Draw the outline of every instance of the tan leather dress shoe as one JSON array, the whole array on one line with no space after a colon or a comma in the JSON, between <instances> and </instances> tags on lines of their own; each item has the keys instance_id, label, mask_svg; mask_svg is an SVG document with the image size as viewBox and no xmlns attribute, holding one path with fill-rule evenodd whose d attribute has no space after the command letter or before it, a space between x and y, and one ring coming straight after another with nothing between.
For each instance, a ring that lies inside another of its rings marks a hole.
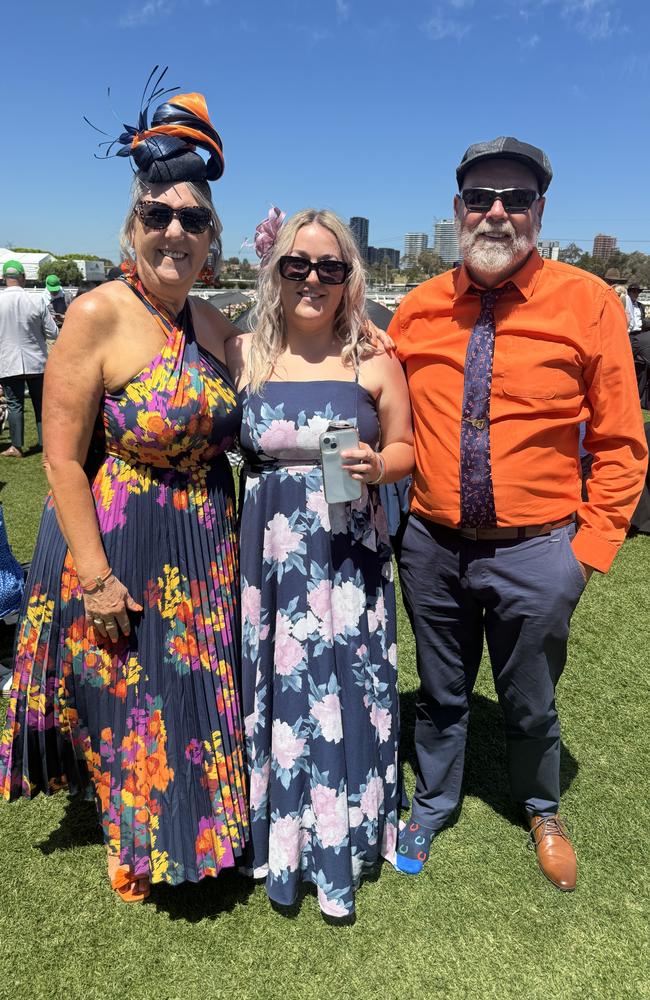
<instances>
[{"instance_id":1,"label":"tan leather dress shoe","mask_svg":"<svg viewBox=\"0 0 650 1000\"><path fill-rule=\"evenodd\" d=\"M530 833L531 841L536 851L539 866L543 874L561 891L572 891L576 888L577 870L576 856L569 839L567 831L559 815L555 814L547 817L535 816L530 818Z\"/></svg>"}]
</instances>

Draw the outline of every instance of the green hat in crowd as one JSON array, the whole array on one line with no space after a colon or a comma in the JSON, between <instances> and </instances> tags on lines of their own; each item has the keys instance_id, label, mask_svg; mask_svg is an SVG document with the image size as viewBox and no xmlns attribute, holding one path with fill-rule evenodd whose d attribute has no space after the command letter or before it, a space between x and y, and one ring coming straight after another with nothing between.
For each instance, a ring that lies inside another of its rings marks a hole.
<instances>
[{"instance_id":1,"label":"green hat in crowd","mask_svg":"<svg viewBox=\"0 0 650 1000\"><path fill-rule=\"evenodd\" d=\"M3 263L2 270L3 277L18 277L24 275L25 273L23 265L18 260L9 260Z\"/></svg>"},{"instance_id":2,"label":"green hat in crowd","mask_svg":"<svg viewBox=\"0 0 650 1000\"><path fill-rule=\"evenodd\" d=\"M59 277L55 274L51 274L46 277L45 284L47 290L53 295L58 294L61 290L61 285Z\"/></svg>"}]
</instances>

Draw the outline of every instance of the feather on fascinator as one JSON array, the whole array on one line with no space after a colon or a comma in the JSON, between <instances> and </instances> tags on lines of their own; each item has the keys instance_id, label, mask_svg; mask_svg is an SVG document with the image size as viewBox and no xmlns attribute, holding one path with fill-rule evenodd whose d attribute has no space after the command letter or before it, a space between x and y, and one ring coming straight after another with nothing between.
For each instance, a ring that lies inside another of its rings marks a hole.
<instances>
[{"instance_id":1,"label":"feather on fascinator","mask_svg":"<svg viewBox=\"0 0 650 1000\"><path fill-rule=\"evenodd\" d=\"M266 264L270 256L286 214L276 207L272 205L266 218L257 225L254 239L251 244L246 237L240 249L247 247L253 248L260 259L262 267Z\"/></svg>"},{"instance_id":2,"label":"feather on fascinator","mask_svg":"<svg viewBox=\"0 0 650 1000\"><path fill-rule=\"evenodd\" d=\"M167 71L156 66L152 71L143 92L137 126L123 125L124 131L116 138L100 145L107 147L101 159L113 156L131 157L141 178L151 184L172 182L217 180L224 172L223 144L220 137L210 120L205 98L199 93L178 94L170 96L179 87L169 88L161 87L161 82ZM149 126L148 115L151 104L159 97L168 98L156 108ZM196 151L197 147L208 153L207 163ZM86 122L98 131L106 134L85 118ZM114 153L113 148L118 145L122 147Z\"/></svg>"}]
</instances>

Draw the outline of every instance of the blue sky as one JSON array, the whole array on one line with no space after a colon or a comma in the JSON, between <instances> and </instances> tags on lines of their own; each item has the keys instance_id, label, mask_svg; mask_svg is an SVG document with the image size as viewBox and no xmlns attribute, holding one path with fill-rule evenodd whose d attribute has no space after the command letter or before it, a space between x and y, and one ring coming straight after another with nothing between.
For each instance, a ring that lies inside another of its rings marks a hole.
<instances>
[{"instance_id":1,"label":"blue sky","mask_svg":"<svg viewBox=\"0 0 650 1000\"><path fill-rule=\"evenodd\" d=\"M622 249L650 252L648 177L650 170L650 5L644 0L399 0L120 0L59 3L24 0L4 12L0 242L117 257L117 240L131 174L127 160L93 160L97 136L82 120L83 114L114 135L120 130L105 93L111 85L111 104L122 122L135 123L143 84L154 64L169 65L168 83L205 93L213 122L223 138L227 170L213 191L224 226L224 251L234 255L273 202L289 213L308 206L332 208L342 216L362 215L370 218L370 243L401 248L406 231L431 231L434 218L450 216L456 164L469 143L506 133L544 147L556 173L548 195L543 236L590 246L596 231L617 235Z\"/></svg>"}]
</instances>

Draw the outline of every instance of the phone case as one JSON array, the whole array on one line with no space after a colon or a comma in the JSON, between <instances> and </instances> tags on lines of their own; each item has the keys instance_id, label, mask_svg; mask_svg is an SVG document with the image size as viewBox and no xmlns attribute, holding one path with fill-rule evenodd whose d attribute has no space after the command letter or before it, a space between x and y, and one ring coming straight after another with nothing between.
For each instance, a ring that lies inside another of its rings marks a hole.
<instances>
[{"instance_id":1,"label":"phone case","mask_svg":"<svg viewBox=\"0 0 650 1000\"><path fill-rule=\"evenodd\" d=\"M324 491L325 498L328 503L346 502L359 499L361 495L362 483L358 480L354 480L344 466L341 456L341 452L350 449L358 448L359 440L356 428L352 427L325 431L320 436L320 447L322 463Z\"/></svg>"}]
</instances>

